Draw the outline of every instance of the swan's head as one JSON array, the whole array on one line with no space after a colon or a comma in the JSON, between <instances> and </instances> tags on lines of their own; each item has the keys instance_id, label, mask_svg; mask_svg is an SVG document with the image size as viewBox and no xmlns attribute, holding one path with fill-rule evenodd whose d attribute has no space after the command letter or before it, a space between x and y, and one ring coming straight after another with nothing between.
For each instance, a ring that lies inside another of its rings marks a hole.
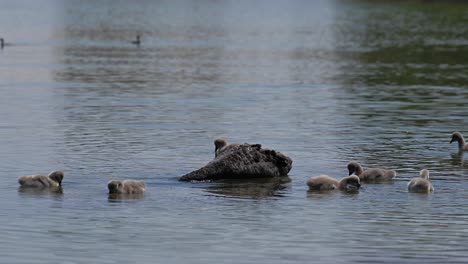
<instances>
[{"instance_id":1,"label":"swan's head","mask_svg":"<svg viewBox=\"0 0 468 264\"><path fill-rule=\"evenodd\" d=\"M451 143L455 141L459 142L464 140L464 139L463 135L459 132L455 132L452 134L452 138L450 142Z\"/></svg>"}]
</instances>

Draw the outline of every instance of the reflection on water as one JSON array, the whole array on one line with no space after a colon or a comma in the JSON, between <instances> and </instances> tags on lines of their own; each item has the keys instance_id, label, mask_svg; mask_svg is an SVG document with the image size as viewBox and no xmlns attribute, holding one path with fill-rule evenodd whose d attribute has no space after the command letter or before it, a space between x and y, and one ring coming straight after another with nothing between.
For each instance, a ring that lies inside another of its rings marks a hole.
<instances>
[{"instance_id":1,"label":"reflection on water","mask_svg":"<svg viewBox=\"0 0 468 264\"><path fill-rule=\"evenodd\" d=\"M352 19L353 23L346 23L340 24L340 29L335 31L338 46L345 53L344 67L359 67L355 70L349 72L344 69L343 74L349 82L356 84L377 85L391 85L406 86L421 85L454 87L466 85L466 60L468 59L466 34L468 33L464 19L468 6L463 4L447 4L445 0L437 3L415 3L415 1L402 1L398 3L372 3L368 1L353 1L358 3L362 3L361 8L367 8L369 12L358 12ZM365 62L357 64L355 60ZM439 13L442 9L447 13Z\"/></svg>"},{"instance_id":2,"label":"reflection on water","mask_svg":"<svg viewBox=\"0 0 468 264\"><path fill-rule=\"evenodd\" d=\"M287 189L291 187L288 183L292 180L288 177L279 177L277 178L265 178L249 180L228 180L216 181L215 183L211 184L204 189L208 192L219 195L230 197L240 197L258 199L272 197L282 197Z\"/></svg>"},{"instance_id":3,"label":"reflection on water","mask_svg":"<svg viewBox=\"0 0 468 264\"><path fill-rule=\"evenodd\" d=\"M359 193L359 189L352 189L348 190L331 190L333 191L327 190L308 190L307 193L307 198L314 199L325 199L336 198L342 196L357 194Z\"/></svg>"},{"instance_id":4,"label":"reflection on water","mask_svg":"<svg viewBox=\"0 0 468 264\"><path fill-rule=\"evenodd\" d=\"M462 151L458 151L460 152L452 153L451 156L451 161L453 165L464 166L464 152Z\"/></svg>"},{"instance_id":5,"label":"reflection on water","mask_svg":"<svg viewBox=\"0 0 468 264\"><path fill-rule=\"evenodd\" d=\"M108 194L108 201L111 202L118 202L126 200L133 200L145 198L143 193L135 194L121 194L111 193L113 194Z\"/></svg>"},{"instance_id":6,"label":"reflection on water","mask_svg":"<svg viewBox=\"0 0 468 264\"><path fill-rule=\"evenodd\" d=\"M15 44L0 52L0 146L0 191L0 231L2 235L0 263L56 262L65 263L111 263L124 262L219 263L219 259L247 263L380 263L466 263L468 169L461 153L456 154L448 142L453 131L467 131L468 65L466 16L468 5L461 3L425 1L247 1L88 1L0 1L1 36ZM295 161L289 179L214 182L194 184L177 182L177 176L201 167L213 158L213 140L220 137L236 142L253 142L283 152ZM364 184L358 192L309 193L305 181L312 175L329 174L340 178L348 175L346 165L353 159L368 167L392 168L398 171L398 178L390 184ZM63 192L18 189L13 175L23 175L29 171L46 171L52 168L63 168L67 176ZM107 195L106 182L117 178L144 180L150 187L144 197ZM423 168L430 169L435 192L430 195L409 194L405 184ZM129 42L141 33L142 42L139 48Z\"/></svg>"},{"instance_id":7,"label":"reflection on water","mask_svg":"<svg viewBox=\"0 0 468 264\"><path fill-rule=\"evenodd\" d=\"M18 193L22 195L40 196L42 195L61 196L63 195L63 191L62 187L50 188L37 188L20 186L19 188L18 186Z\"/></svg>"}]
</instances>

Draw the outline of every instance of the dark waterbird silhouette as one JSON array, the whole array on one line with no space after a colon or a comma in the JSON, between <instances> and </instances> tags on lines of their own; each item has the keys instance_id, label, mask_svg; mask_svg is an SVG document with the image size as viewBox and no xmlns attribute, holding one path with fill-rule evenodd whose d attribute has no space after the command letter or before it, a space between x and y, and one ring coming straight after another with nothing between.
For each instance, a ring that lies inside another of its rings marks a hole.
<instances>
[{"instance_id":1,"label":"dark waterbird silhouette","mask_svg":"<svg viewBox=\"0 0 468 264\"><path fill-rule=\"evenodd\" d=\"M136 39L137 40L131 41L131 43L137 45L138 47L141 43L140 35L138 35L137 34Z\"/></svg>"},{"instance_id":2,"label":"dark waterbird silhouette","mask_svg":"<svg viewBox=\"0 0 468 264\"><path fill-rule=\"evenodd\" d=\"M7 42L6 42L4 38L0 38L0 50L3 49L8 46L12 46L14 44Z\"/></svg>"},{"instance_id":3,"label":"dark waterbird silhouette","mask_svg":"<svg viewBox=\"0 0 468 264\"><path fill-rule=\"evenodd\" d=\"M251 144L245 143L231 147L220 153L211 161L203 167L197 170L191 172L179 178L180 181L203 181L225 179L240 179L263 178L281 177L286 176L292 167L292 160L288 157L277 151L268 149L263 149L260 144Z\"/></svg>"}]
</instances>

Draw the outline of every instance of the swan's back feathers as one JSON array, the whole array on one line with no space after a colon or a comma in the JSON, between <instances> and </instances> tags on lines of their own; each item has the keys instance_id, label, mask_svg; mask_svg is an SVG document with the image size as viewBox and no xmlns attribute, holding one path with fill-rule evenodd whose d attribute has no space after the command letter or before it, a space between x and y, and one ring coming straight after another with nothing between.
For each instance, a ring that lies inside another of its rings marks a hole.
<instances>
[{"instance_id":1,"label":"swan's back feathers","mask_svg":"<svg viewBox=\"0 0 468 264\"><path fill-rule=\"evenodd\" d=\"M339 181L327 175L322 175L318 176L309 178L306 183L309 187L309 190L318 190L322 191L327 190L334 190L338 188L339 182Z\"/></svg>"},{"instance_id":2,"label":"swan's back feathers","mask_svg":"<svg viewBox=\"0 0 468 264\"><path fill-rule=\"evenodd\" d=\"M268 149L262 149L261 144L253 144L243 143L245 144L231 145L220 153L217 157L200 169L187 174L181 177L179 181L198 181L222 179L233 178L254 178L271 177L286 176L292 167L292 159L277 151Z\"/></svg>"},{"instance_id":3,"label":"swan's back feathers","mask_svg":"<svg viewBox=\"0 0 468 264\"><path fill-rule=\"evenodd\" d=\"M64 177L64 175L63 171L53 171L47 176L40 175L26 176L22 176L18 178L18 183L23 187L33 187L38 188L53 187L57 187L61 186L61 183Z\"/></svg>"},{"instance_id":4,"label":"swan's back feathers","mask_svg":"<svg viewBox=\"0 0 468 264\"><path fill-rule=\"evenodd\" d=\"M127 180L121 181L117 180L113 180L108 183L108 185L109 193L114 194L140 194L145 192L145 187L146 189L145 183L142 181Z\"/></svg>"},{"instance_id":5,"label":"swan's back feathers","mask_svg":"<svg viewBox=\"0 0 468 264\"><path fill-rule=\"evenodd\" d=\"M429 180L429 171L426 169L424 169L420 171L420 176L414 178L408 183L407 188L408 186L408 191L413 192L421 192L426 193L435 191L434 190L434 188L432 184Z\"/></svg>"},{"instance_id":6,"label":"swan's back feathers","mask_svg":"<svg viewBox=\"0 0 468 264\"><path fill-rule=\"evenodd\" d=\"M415 178L414 178L408 183L407 188L408 186L408 191L413 192L419 192L426 193L433 192L434 190L434 188L430 181L426 179L418 177L417 177Z\"/></svg>"}]
</instances>

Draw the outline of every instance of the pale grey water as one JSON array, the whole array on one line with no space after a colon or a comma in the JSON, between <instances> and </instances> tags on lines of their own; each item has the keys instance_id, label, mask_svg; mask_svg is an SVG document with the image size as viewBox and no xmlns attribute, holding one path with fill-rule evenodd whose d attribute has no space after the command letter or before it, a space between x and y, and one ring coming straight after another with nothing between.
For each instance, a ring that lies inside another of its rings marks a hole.
<instances>
[{"instance_id":1,"label":"pale grey water","mask_svg":"<svg viewBox=\"0 0 468 264\"><path fill-rule=\"evenodd\" d=\"M461 4L398 3L343 1L12 1L0 0L0 36L11 44L0 51L0 263L379 263L468 263L468 165L449 142L451 133L458 130L468 135L468 6ZM180 183L177 177L202 166L214 156L213 139L226 136L231 142L260 143L290 156L294 161L289 184L268 181L205 183ZM308 194L305 182L311 175L326 174L339 178L347 174L346 163L355 159L367 167L396 168L400 177L392 184L366 185L357 193ZM62 168L65 172L62 194L18 192L17 176L47 172ZM144 179L148 187L144 199L108 200L106 184L110 179ZM430 195L408 194L405 184L423 168L430 169L435 192ZM140 33L144 44L137 48L129 43Z\"/></svg>"}]
</instances>

